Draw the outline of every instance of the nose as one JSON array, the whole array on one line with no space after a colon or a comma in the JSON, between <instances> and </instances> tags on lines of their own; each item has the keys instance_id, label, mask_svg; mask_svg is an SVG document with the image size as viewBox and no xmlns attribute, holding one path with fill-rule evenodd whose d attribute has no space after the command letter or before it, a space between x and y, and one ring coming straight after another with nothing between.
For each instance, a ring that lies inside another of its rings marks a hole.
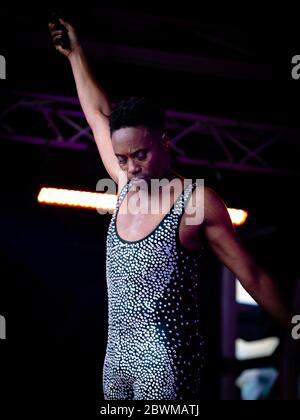
<instances>
[{"instance_id":1,"label":"nose","mask_svg":"<svg viewBox=\"0 0 300 420\"><path fill-rule=\"evenodd\" d=\"M128 174L134 176L135 176L141 172L141 168L133 161L132 160L128 160Z\"/></svg>"}]
</instances>

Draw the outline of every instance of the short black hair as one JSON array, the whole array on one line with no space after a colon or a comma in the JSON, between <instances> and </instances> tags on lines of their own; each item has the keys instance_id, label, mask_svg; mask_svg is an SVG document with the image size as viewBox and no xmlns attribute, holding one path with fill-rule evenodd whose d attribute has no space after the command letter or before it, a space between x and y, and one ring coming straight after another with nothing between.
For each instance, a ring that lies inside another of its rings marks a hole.
<instances>
[{"instance_id":1,"label":"short black hair","mask_svg":"<svg viewBox=\"0 0 300 420\"><path fill-rule=\"evenodd\" d=\"M142 97L131 97L131 98L120 101L115 107L109 117L109 123L111 136L115 130L127 127L145 127L151 130L164 130L164 116L162 111L157 104L148 98Z\"/></svg>"}]
</instances>

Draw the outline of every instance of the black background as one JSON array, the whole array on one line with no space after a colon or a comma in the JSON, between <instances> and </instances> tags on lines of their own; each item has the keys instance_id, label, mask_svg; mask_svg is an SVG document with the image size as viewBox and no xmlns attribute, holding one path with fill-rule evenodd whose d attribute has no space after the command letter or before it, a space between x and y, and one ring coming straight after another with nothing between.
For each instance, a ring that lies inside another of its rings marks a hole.
<instances>
[{"instance_id":1,"label":"black background","mask_svg":"<svg viewBox=\"0 0 300 420\"><path fill-rule=\"evenodd\" d=\"M57 411L59 406L66 410L93 412L101 398L101 372L106 340L107 304L105 276L105 235L110 216L100 216L93 211L42 206L36 202L36 195L42 185L61 185L94 191L97 180L107 176L93 144L87 152L70 151L17 143L2 140L0 145L1 205L0 211L1 249L0 313L7 319L7 340L1 340L1 366L4 388L12 399L10 409L20 408L26 412L38 410L39 406ZM300 82L291 78L291 57L300 53L299 31L292 7L262 11L260 7L246 5L238 9L196 10L196 6L128 5L116 4L95 5L86 3L69 6L59 5L77 28L87 48L94 70L114 101L133 95L152 96L165 109L169 109L299 128ZM298 274L298 244L299 230L298 177L285 177L186 167L177 167L186 176L201 177L220 194L228 206L247 208L251 216L247 226L239 228L241 235L266 226L274 227L270 234L247 240L248 248L261 264L273 274L284 294L288 295ZM48 14L55 4L34 5L11 3L1 8L0 53L5 56L7 64L7 80L0 80L1 110L5 109L13 99L13 91L22 91L77 96L68 62L53 50L47 28ZM223 76L221 70L211 75L138 65L128 65L99 57L93 46L93 41L203 56L254 64L264 70L263 76L238 78ZM240 46L248 54L208 41L203 34L219 38ZM281 153L288 157L293 168L297 167L299 155L282 147L273 158L280 162ZM218 399L218 363L208 389L209 398ZM218 305L211 310L208 324L217 327ZM190 153L201 153L196 144ZM212 302L219 302L210 290ZM300 152L298 143L295 150Z\"/></svg>"}]
</instances>

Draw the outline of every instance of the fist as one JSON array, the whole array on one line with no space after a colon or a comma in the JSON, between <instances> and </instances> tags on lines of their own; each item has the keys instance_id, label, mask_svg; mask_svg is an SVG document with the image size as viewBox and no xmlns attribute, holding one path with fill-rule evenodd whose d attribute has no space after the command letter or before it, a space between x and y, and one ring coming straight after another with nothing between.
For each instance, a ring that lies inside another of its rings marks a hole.
<instances>
[{"instance_id":1,"label":"fist","mask_svg":"<svg viewBox=\"0 0 300 420\"><path fill-rule=\"evenodd\" d=\"M49 23L48 25L54 46L56 50L67 57L79 47L79 43L77 35L75 30L73 26L62 18L59 18L59 23Z\"/></svg>"}]
</instances>

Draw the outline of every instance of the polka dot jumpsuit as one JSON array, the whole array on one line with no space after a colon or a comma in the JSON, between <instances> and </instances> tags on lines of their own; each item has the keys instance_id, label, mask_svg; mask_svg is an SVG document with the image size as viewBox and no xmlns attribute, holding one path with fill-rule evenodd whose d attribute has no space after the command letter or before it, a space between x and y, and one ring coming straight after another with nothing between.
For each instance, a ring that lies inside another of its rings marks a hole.
<instances>
[{"instance_id":1,"label":"polka dot jumpsuit","mask_svg":"<svg viewBox=\"0 0 300 420\"><path fill-rule=\"evenodd\" d=\"M124 187L119 196L116 207L109 226L107 240L108 334L108 338L103 369L103 391L105 400L191 400L199 395L200 380L203 357L203 341L200 333L197 292L198 280L198 265L202 253L188 252L179 241L179 224L184 210L184 206L191 195L195 184L190 184L176 200L170 211L150 234L141 240L127 241L120 237L116 228L116 218L119 207L130 187L130 181Z\"/></svg>"}]
</instances>

